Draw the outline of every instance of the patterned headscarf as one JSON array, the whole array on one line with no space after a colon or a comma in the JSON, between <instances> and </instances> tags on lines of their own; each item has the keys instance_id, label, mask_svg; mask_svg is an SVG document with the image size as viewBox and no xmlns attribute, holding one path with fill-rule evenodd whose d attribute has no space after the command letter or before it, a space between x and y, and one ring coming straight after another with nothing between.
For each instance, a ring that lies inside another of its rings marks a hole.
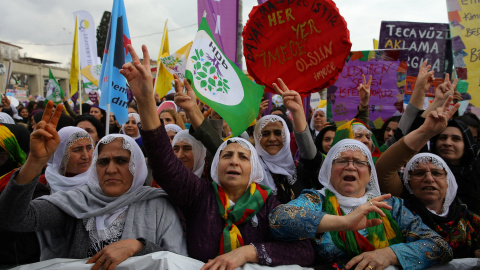
<instances>
[{"instance_id":1,"label":"patterned headscarf","mask_svg":"<svg viewBox=\"0 0 480 270\"><path fill-rule=\"evenodd\" d=\"M4 150L10 154L11 159L17 163L19 167L20 166L24 164L27 156L25 152L23 151L18 142L15 135L11 132L8 126L1 124L0 125L0 147Z\"/></svg>"},{"instance_id":2,"label":"patterned headscarf","mask_svg":"<svg viewBox=\"0 0 480 270\"><path fill-rule=\"evenodd\" d=\"M441 216L447 216L449 211L450 206L456 197L458 186L456 182L455 177L450 169L444 160L440 157L434 154L428 153L421 153L416 155L410 159L405 168L405 172L403 176L404 185L409 193L415 195L409 185L410 177L409 172L415 170L419 164L432 163L436 168L445 170L447 174L447 179L446 179L448 187L442 208L442 213L438 214L434 211L426 208L431 212L436 215Z\"/></svg>"}]
</instances>

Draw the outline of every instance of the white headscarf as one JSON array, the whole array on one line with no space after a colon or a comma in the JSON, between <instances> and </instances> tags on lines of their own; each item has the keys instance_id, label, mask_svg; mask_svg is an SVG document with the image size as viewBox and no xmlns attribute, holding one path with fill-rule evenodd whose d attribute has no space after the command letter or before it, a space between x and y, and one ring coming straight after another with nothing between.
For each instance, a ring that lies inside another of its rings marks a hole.
<instances>
[{"instance_id":1,"label":"white headscarf","mask_svg":"<svg viewBox=\"0 0 480 270\"><path fill-rule=\"evenodd\" d=\"M0 112L0 123L15 124L15 122L13 118L8 114L3 112Z\"/></svg>"},{"instance_id":2,"label":"white headscarf","mask_svg":"<svg viewBox=\"0 0 480 270\"><path fill-rule=\"evenodd\" d=\"M137 124L141 122L139 114L135 113L129 113L128 116L128 118L133 117L135 120ZM141 137L140 132L141 131L137 131L137 136L133 137L131 137L135 140ZM124 130L126 123L124 123L121 127L121 133L124 134L125 134L125 130Z\"/></svg>"},{"instance_id":3,"label":"white headscarf","mask_svg":"<svg viewBox=\"0 0 480 270\"><path fill-rule=\"evenodd\" d=\"M319 192L325 195L325 189L328 189L334 193L341 207L345 214L348 214L362 204L366 203L371 198L381 195L380 189L374 163L370 151L364 143L351 139L343 139L333 146L328 153L319 172L319 182L325 187ZM360 150L364 156L365 155L370 166L370 180L366 187L366 194L360 198L348 197L342 195L334 189L330 182L333 160L338 158L340 154L350 150Z\"/></svg>"},{"instance_id":4,"label":"white headscarf","mask_svg":"<svg viewBox=\"0 0 480 270\"><path fill-rule=\"evenodd\" d=\"M148 173L145 158L140 148L133 138L127 135L121 134L111 134L102 138L95 149L92 159L92 165L90 168L90 176L87 184L102 193L100 186L96 168L96 164L98 157L98 149L101 144L108 144L117 138L123 138L123 149L129 150L131 154L129 164L129 170L133 177L133 181L131 186L125 194L130 193L135 191L143 186ZM100 216L96 216L95 219L97 231L107 228L120 214L128 209L128 205L111 213L108 213Z\"/></svg>"},{"instance_id":5,"label":"white headscarf","mask_svg":"<svg viewBox=\"0 0 480 270\"><path fill-rule=\"evenodd\" d=\"M220 181L218 177L218 167L220 152L224 150L229 143L237 143L243 147L244 149L249 150L251 154L250 159L251 168L250 177L249 181L248 186L253 182L261 184L264 177L263 173L263 169L259 161L258 155L255 149L251 143L244 139L239 137L235 137L227 140L222 143L215 154L211 167L211 176L214 181L220 186L222 186Z\"/></svg>"},{"instance_id":6,"label":"white headscarf","mask_svg":"<svg viewBox=\"0 0 480 270\"><path fill-rule=\"evenodd\" d=\"M326 109L324 108L317 108L313 113L310 121L310 125L309 125L311 130L315 131L315 135L318 135L319 131L316 130L314 126L314 122L315 116L317 112L322 111L325 115L326 116L327 112L326 114Z\"/></svg>"},{"instance_id":7,"label":"white headscarf","mask_svg":"<svg viewBox=\"0 0 480 270\"><path fill-rule=\"evenodd\" d=\"M409 172L416 169L419 164L432 163L436 168L445 170L447 174L446 182L447 180L447 186L448 186L445 198L442 208L442 213L438 214L434 211L426 208L435 215L443 217L448 215L449 208L456 196L458 187L454 175L444 160L440 157L434 154L428 153L421 153L412 157L405 167L405 171L403 175L403 179L405 187L409 193L415 195L409 185L410 176Z\"/></svg>"},{"instance_id":8,"label":"white headscarf","mask_svg":"<svg viewBox=\"0 0 480 270\"><path fill-rule=\"evenodd\" d=\"M89 173L88 170L82 173L72 177L67 177L65 176L67 164L68 164L70 155L70 149L78 140L87 139L90 143L93 150L94 143L89 134L83 129L71 126L67 126L59 130L58 134L60 138L60 143L56 151L47 163L45 174L46 179L53 193L60 191L65 191L82 186L87 182Z\"/></svg>"},{"instance_id":9,"label":"white headscarf","mask_svg":"<svg viewBox=\"0 0 480 270\"><path fill-rule=\"evenodd\" d=\"M204 170L206 151L205 146L199 141L189 134L189 130L182 130L176 134L172 142L172 148L178 142L184 142L190 145L192 148L194 160L193 171L196 176L201 177Z\"/></svg>"},{"instance_id":10,"label":"white headscarf","mask_svg":"<svg viewBox=\"0 0 480 270\"><path fill-rule=\"evenodd\" d=\"M270 187L273 191L277 190L275 183L271 174L273 173L287 176L289 184L294 184L296 180L296 170L293 158L290 149L290 134L287 126L285 122L281 117L274 115L268 115L261 118L257 123L254 131L255 149L260 157L260 161L264 170L264 180L262 184ZM283 128L282 132L283 148L275 155L271 155L266 152L261 145L260 142L262 138L262 131L265 126L274 122L281 122Z\"/></svg>"},{"instance_id":11,"label":"white headscarf","mask_svg":"<svg viewBox=\"0 0 480 270\"><path fill-rule=\"evenodd\" d=\"M178 132L182 131L181 127L175 124L167 124L166 126L165 124L165 129L168 133L168 131L172 131L176 133L180 133Z\"/></svg>"}]
</instances>

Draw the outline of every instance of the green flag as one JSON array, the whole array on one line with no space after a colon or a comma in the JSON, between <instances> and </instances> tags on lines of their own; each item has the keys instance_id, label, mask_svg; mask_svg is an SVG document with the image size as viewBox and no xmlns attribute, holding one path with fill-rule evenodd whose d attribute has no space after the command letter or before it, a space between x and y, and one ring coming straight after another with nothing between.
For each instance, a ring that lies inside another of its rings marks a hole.
<instances>
[{"instance_id":1,"label":"green flag","mask_svg":"<svg viewBox=\"0 0 480 270\"><path fill-rule=\"evenodd\" d=\"M232 137L240 135L256 118L258 114L262 96L264 91L264 87L256 84L249 79L234 63L227 59L225 55L217 44L213 36L205 18L203 17L188 57L185 76L192 85L198 99L205 103L218 113L228 124L232 130Z\"/></svg>"},{"instance_id":2,"label":"green flag","mask_svg":"<svg viewBox=\"0 0 480 270\"><path fill-rule=\"evenodd\" d=\"M58 82L54 76L50 68L49 69L49 80L47 84L47 94L45 102L48 102L48 100L52 100L55 104L58 104L62 102L62 99L65 95Z\"/></svg>"}]
</instances>

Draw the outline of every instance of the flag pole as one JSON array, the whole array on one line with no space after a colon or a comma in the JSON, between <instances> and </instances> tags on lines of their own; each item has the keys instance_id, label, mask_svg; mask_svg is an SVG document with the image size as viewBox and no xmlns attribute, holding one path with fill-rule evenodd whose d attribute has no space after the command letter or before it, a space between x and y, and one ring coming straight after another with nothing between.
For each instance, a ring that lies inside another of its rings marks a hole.
<instances>
[{"instance_id":1,"label":"flag pole","mask_svg":"<svg viewBox=\"0 0 480 270\"><path fill-rule=\"evenodd\" d=\"M110 111L110 103L107 103L106 117L105 128L105 135L109 135L109 127Z\"/></svg>"},{"instance_id":2,"label":"flag pole","mask_svg":"<svg viewBox=\"0 0 480 270\"><path fill-rule=\"evenodd\" d=\"M80 105L79 112L80 110L80 114L81 116L83 112L82 111L82 85L80 76L80 72L79 71L78 85L78 89L79 97Z\"/></svg>"}]
</instances>

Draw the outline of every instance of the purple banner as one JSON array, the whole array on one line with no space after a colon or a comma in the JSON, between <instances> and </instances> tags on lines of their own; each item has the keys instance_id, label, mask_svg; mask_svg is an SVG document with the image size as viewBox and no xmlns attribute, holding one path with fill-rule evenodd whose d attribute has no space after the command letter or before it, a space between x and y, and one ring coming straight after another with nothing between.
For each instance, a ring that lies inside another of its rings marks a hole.
<instances>
[{"instance_id":1,"label":"purple banner","mask_svg":"<svg viewBox=\"0 0 480 270\"><path fill-rule=\"evenodd\" d=\"M227 57L230 60L238 64L236 57L237 56L238 20L238 0L198 0L198 23L199 26L205 10L206 12L206 18L210 28L214 36L215 40Z\"/></svg>"},{"instance_id":2,"label":"purple banner","mask_svg":"<svg viewBox=\"0 0 480 270\"><path fill-rule=\"evenodd\" d=\"M427 60L435 72L435 77L439 78L443 78L445 72L449 72L453 63L450 50L446 50L449 37L449 24L429 23L406 22L394 21L382 21L380 31L379 45L377 49L403 49L409 51L405 55L406 59L400 59L406 61L408 65L407 76L417 76L419 68L423 61Z\"/></svg>"},{"instance_id":3,"label":"purple banner","mask_svg":"<svg viewBox=\"0 0 480 270\"><path fill-rule=\"evenodd\" d=\"M382 120L382 122L396 113L398 109L402 110L403 96L402 90L405 83L405 78L399 74L401 62L399 59L389 59L375 58L375 51L366 51L364 52L352 52L352 57L346 64L336 83L328 88L328 100L331 104L333 121L351 120L355 117L360 100L359 93L357 88L363 81L362 74L365 75L367 82L370 75L372 76L369 105L370 115L369 117L371 121ZM396 81L403 77L400 82Z\"/></svg>"}]
</instances>

